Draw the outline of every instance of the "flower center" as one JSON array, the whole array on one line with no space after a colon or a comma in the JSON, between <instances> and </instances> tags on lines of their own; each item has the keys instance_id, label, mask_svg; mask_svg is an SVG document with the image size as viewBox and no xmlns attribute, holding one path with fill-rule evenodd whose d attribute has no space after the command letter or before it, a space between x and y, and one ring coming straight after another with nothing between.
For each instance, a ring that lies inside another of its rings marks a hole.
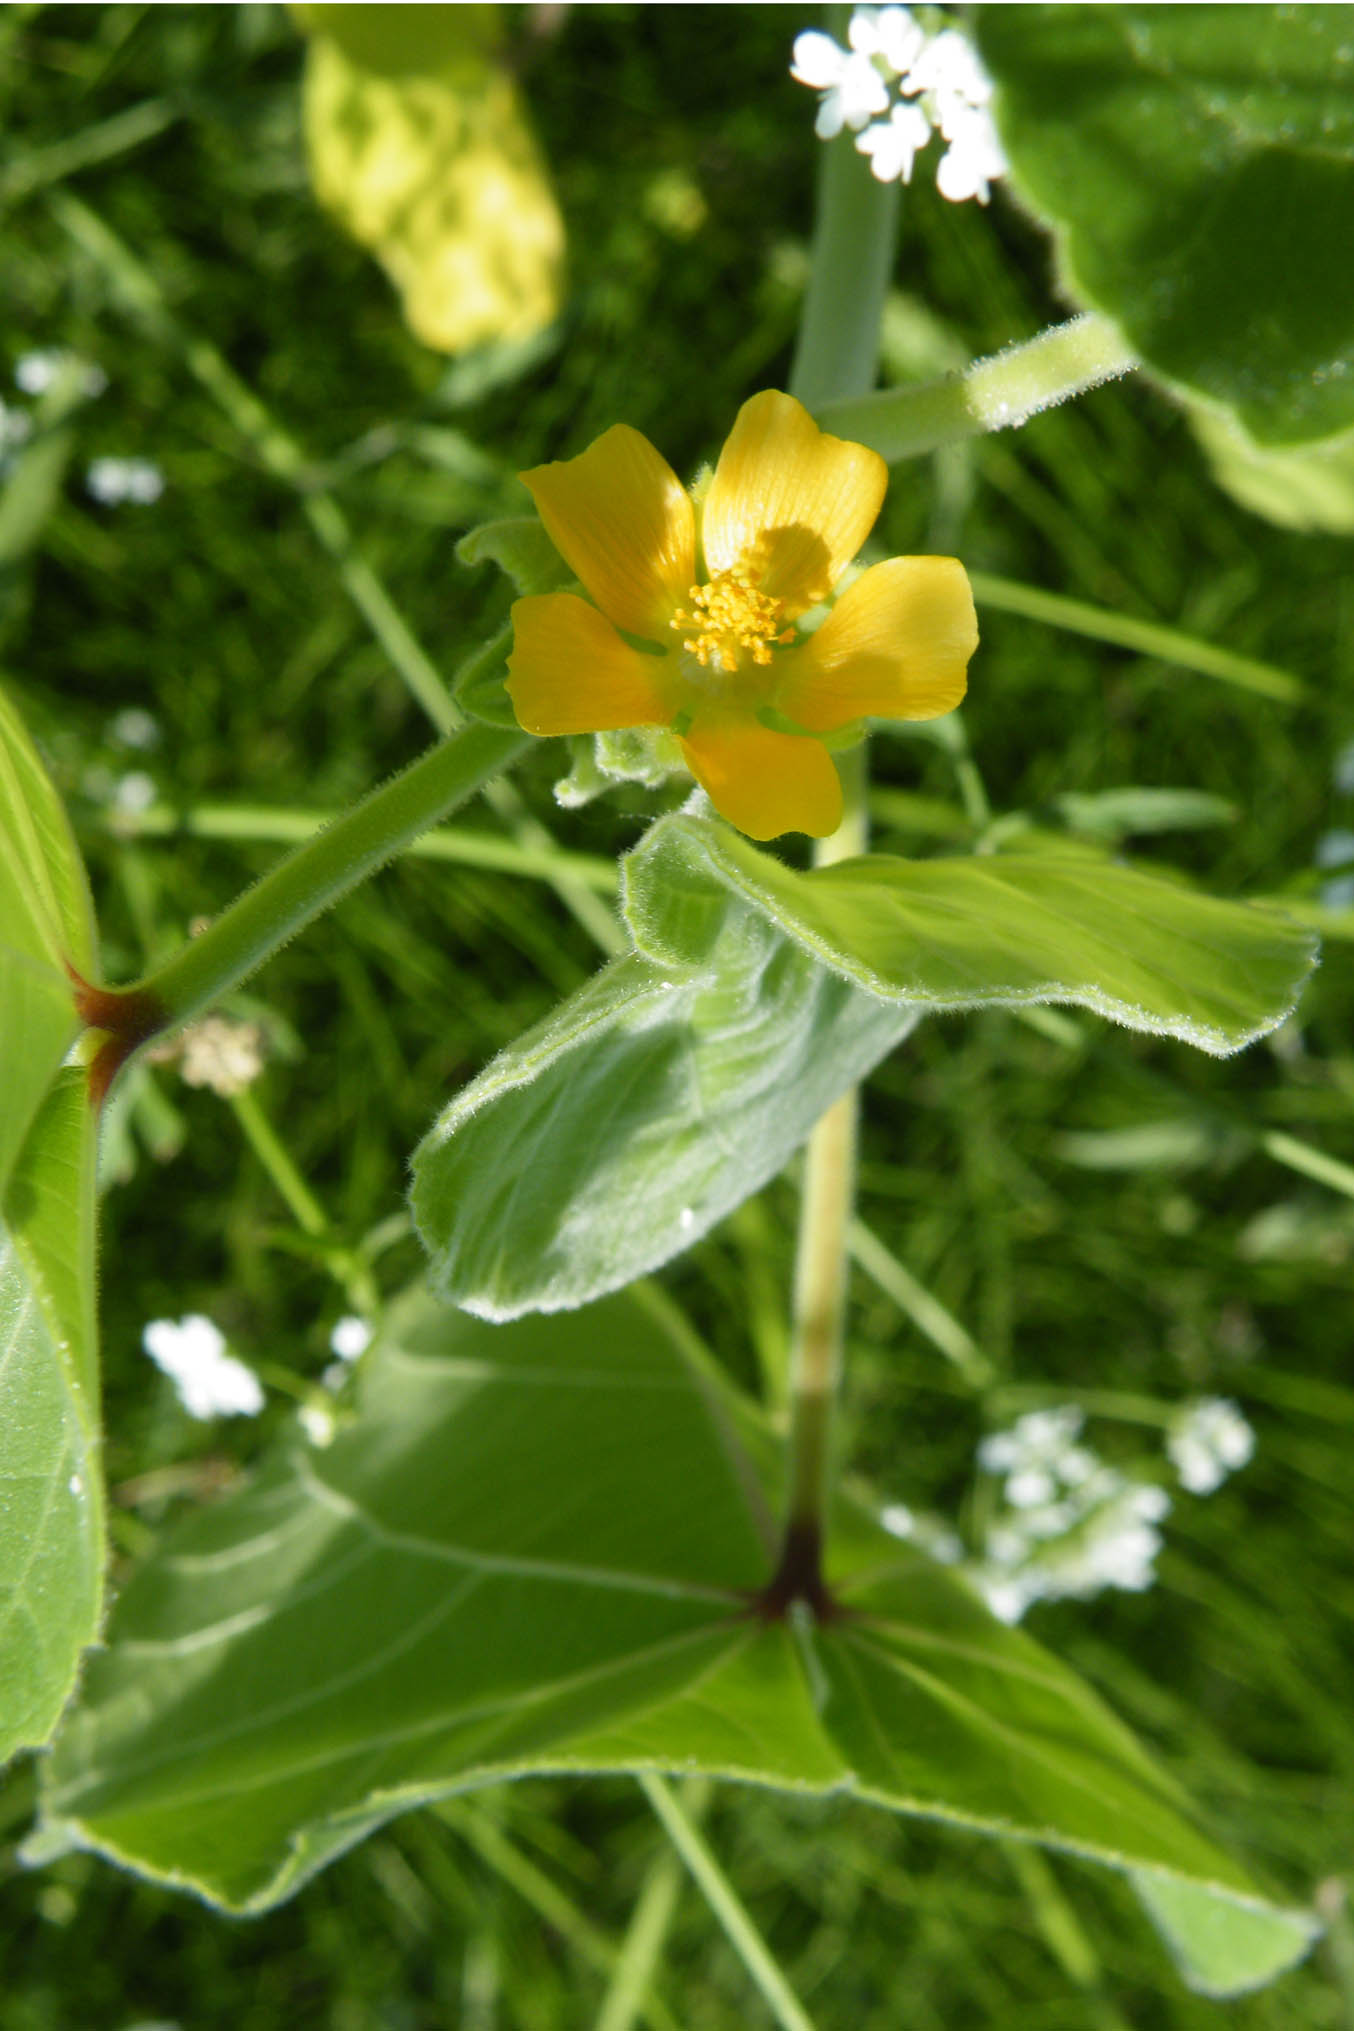
<instances>
[{"instance_id":1,"label":"flower center","mask_svg":"<svg viewBox=\"0 0 1354 2031\"><path fill-rule=\"evenodd\" d=\"M745 567L715 573L710 582L689 588L693 611L678 609L668 624L674 630L692 630L682 645L703 668L712 664L727 673L735 672L744 653L759 667L771 663L773 646L790 642L794 637L793 628L778 629L784 602L757 589Z\"/></svg>"}]
</instances>

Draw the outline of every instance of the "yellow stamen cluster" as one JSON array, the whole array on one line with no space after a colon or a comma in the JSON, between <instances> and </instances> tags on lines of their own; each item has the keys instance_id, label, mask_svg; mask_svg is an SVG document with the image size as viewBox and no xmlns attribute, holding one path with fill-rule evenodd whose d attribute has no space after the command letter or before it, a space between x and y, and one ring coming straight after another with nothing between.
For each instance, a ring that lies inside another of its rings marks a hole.
<instances>
[{"instance_id":1,"label":"yellow stamen cluster","mask_svg":"<svg viewBox=\"0 0 1354 2031\"><path fill-rule=\"evenodd\" d=\"M792 628L776 631L784 603L779 599L761 592L743 568L716 573L710 582L689 588L694 613L679 609L668 624L673 630L693 629L693 636L682 643L704 668L712 663L730 675L738 668L740 652L745 652L756 666L769 665L773 646L790 642L795 636Z\"/></svg>"}]
</instances>

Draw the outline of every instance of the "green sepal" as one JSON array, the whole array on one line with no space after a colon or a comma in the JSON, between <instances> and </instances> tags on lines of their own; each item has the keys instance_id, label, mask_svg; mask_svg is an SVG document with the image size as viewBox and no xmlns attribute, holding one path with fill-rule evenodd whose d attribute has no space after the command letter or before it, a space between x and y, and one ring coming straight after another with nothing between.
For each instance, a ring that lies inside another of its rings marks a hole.
<instances>
[{"instance_id":1,"label":"green sepal","mask_svg":"<svg viewBox=\"0 0 1354 2031\"><path fill-rule=\"evenodd\" d=\"M492 562L511 579L519 595L533 595L568 589L577 582L536 515L495 519L469 530L456 545L456 559L469 568Z\"/></svg>"}]
</instances>

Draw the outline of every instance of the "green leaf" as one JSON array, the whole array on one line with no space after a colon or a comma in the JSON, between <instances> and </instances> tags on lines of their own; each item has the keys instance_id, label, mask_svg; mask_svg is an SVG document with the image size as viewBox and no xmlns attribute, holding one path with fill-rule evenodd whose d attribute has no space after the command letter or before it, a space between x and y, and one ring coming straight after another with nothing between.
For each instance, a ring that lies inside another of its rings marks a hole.
<instances>
[{"instance_id":1,"label":"green leaf","mask_svg":"<svg viewBox=\"0 0 1354 2031\"><path fill-rule=\"evenodd\" d=\"M909 1032L916 1018L850 986L792 945L762 916L723 892L724 910L693 966L673 974L632 955L612 964L492 1062L447 1108L414 1154L412 1205L438 1294L490 1320L577 1306L629 1283L687 1248L781 1169L825 1108Z\"/></svg>"},{"instance_id":2,"label":"green leaf","mask_svg":"<svg viewBox=\"0 0 1354 2031\"><path fill-rule=\"evenodd\" d=\"M1063 276L1076 296L1115 319L1149 368L1173 384L1234 410L1257 442L1308 443L1354 428L1354 265L1345 256L1354 236L1354 21L1344 6L982 6L977 12L981 53L998 87L994 111L1017 191L1055 233Z\"/></svg>"},{"instance_id":3,"label":"green leaf","mask_svg":"<svg viewBox=\"0 0 1354 2031\"><path fill-rule=\"evenodd\" d=\"M13 706L0 691L0 1064L4 1071L5 1101L0 1111L0 1197L36 1113L79 1027L65 965L67 959L83 971L90 967L93 937L92 917L81 861L61 803Z\"/></svg>"},{"instance_id":4,"label":"green leaf","mask_svg":"<svg viewBox=\"0 0 1354 2031\"><path fill-rule=\"evenodd\" d=\"M746 1598L768 1578L775 1553L766 1437L658 1298L639 1290L579 1314L494 1328L411 1296L365 1361L359 1418L329 1449L279 1458L257 1483L192 1518L127 1587L47 1771L47 1829L238 1909L264 1909L374 1827L402 1810L496 1778L532 1773L678 1769L811 1792L852 1791L886 1807L1038 1840L1151 1877L1178 1918L1180 1885L1204 1908L1258 1906L1264 1923L1247 1968L1287 1964L1311 1932L1264 1903L1243 1872L1192 1824L1179 1795L1092 1692L1028 1637L995 1621L961 1581L855 1514L836 1540L832 1577L852 1615L809 1629L760 1619Z\"/></svg>"},{"instance_id":5,"label":"green leaf","mask_svg":"<svg viewBox=\"0 0 1354 2031\"><path fill-rule=\"evenodd\" d=\"M627 915L641 952L614 963L497 1059L448 1106L414 1155L412 1206L439 1295L491 1320L578 1306L634 1280L687 1248L784 1166L826 1106L891 1051L922 1012L1062 1001L1223 1054L1270 1030L1291 1010L1315 951L1310 935L1268 909L1225 903L1089 854L1046 853L910 862L875 855L803 876L719 824L678 815L658 822L626 861Z\"/></svg>"},{"instance_id":6,"label":"green leaf","mask_svg":"<svg viewBox=\"0 0 1354 2031\"><path fill-rule=\"evenodd\" d=\"M1191 425L1208 456L1215 481L1242 506L1282 527L1354 535L1354 437L1292 449L1266 449L1255 445L1225 413L1213 413L1198 407L1191 416Z\"/></svg>"},{"instance_id":7,"label":"green leaf","mask_svg":"<svg viewBox=\"0 0 1354 2031\"><path fill-rule=\"evenodd\" d=\"M1264 1986L1300 1958L1319 1935L1321 1927L1311 1914L1217 1896L1198 1884L1143 1872L1130 1872L1134 1888L1169 1949L1184 1980L1196 1991L1218 1998L1236 1996Z\"/></svg>"},{"instance_id":8,"label":"green leaf","mask_svg":"<svg viewBox=\"0 0 1354 2031\"><path fill-rule=\"evenodd\" d=\"M657 965L695 965L734 893L761 912L815 959L872 994L915 1009L935 1011L1059 1001L1081 1006L1138 1030L1180 1039L1222 1056L1269 1032L1290 1013L1316 955L1311 935L1267 907L1218 901L1180 884L1083 853L1073 857L1016 853L917 861L869 855L801 875L722 825L677 814L653 827L625 863L626 913L639 949Z\"/></svg>"},{"instance_id":9,"label":"green leaf","mask_svg":"<svg viewBox=\"0 0 1354 2031\"><path fill-rule=\"evenodd\" d=\"M48 1740L74 1685L80 1653L97 1633L103 1564L94 1291L94 1120L81 1067L60 1073L37 1114L5 1195L0 1230L0 1759Z\"/></svg>"},{"instance_id":10,"label":"green leaf","mask_svg":"<svg viewBox=\"0 0 1354 2031\"><path fill-rule=\"evenodd\" d=\"M519 594L543 594L575 583L574 578L539 519L534 516L504 518L476 526L456 543L457 560L471 568L487 562L497 565L512 581Z\"/></svg>"}]
</instances>

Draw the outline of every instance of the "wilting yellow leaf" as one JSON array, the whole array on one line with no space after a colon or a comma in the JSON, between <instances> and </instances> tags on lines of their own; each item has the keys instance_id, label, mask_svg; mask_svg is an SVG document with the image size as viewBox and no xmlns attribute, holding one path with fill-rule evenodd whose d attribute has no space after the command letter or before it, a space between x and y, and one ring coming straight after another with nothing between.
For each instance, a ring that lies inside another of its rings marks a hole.
<instances>
[{"instance_id":1,"label":"wilting yellow leaf","mask_svg":"<svg viewBox=\"0 0 1354 2031\"><path fill-rule=\"evenodd\" d=\"M496 10L482 7L310 7L295 10L312 35L304 86L304 120L315 195L382 264L401 294L406 320L424 344L458 353L491 340L524 337L549 323L559 308L564 246L563 223L516 88L492 50Z\"/></svg>"}]
</instances>

